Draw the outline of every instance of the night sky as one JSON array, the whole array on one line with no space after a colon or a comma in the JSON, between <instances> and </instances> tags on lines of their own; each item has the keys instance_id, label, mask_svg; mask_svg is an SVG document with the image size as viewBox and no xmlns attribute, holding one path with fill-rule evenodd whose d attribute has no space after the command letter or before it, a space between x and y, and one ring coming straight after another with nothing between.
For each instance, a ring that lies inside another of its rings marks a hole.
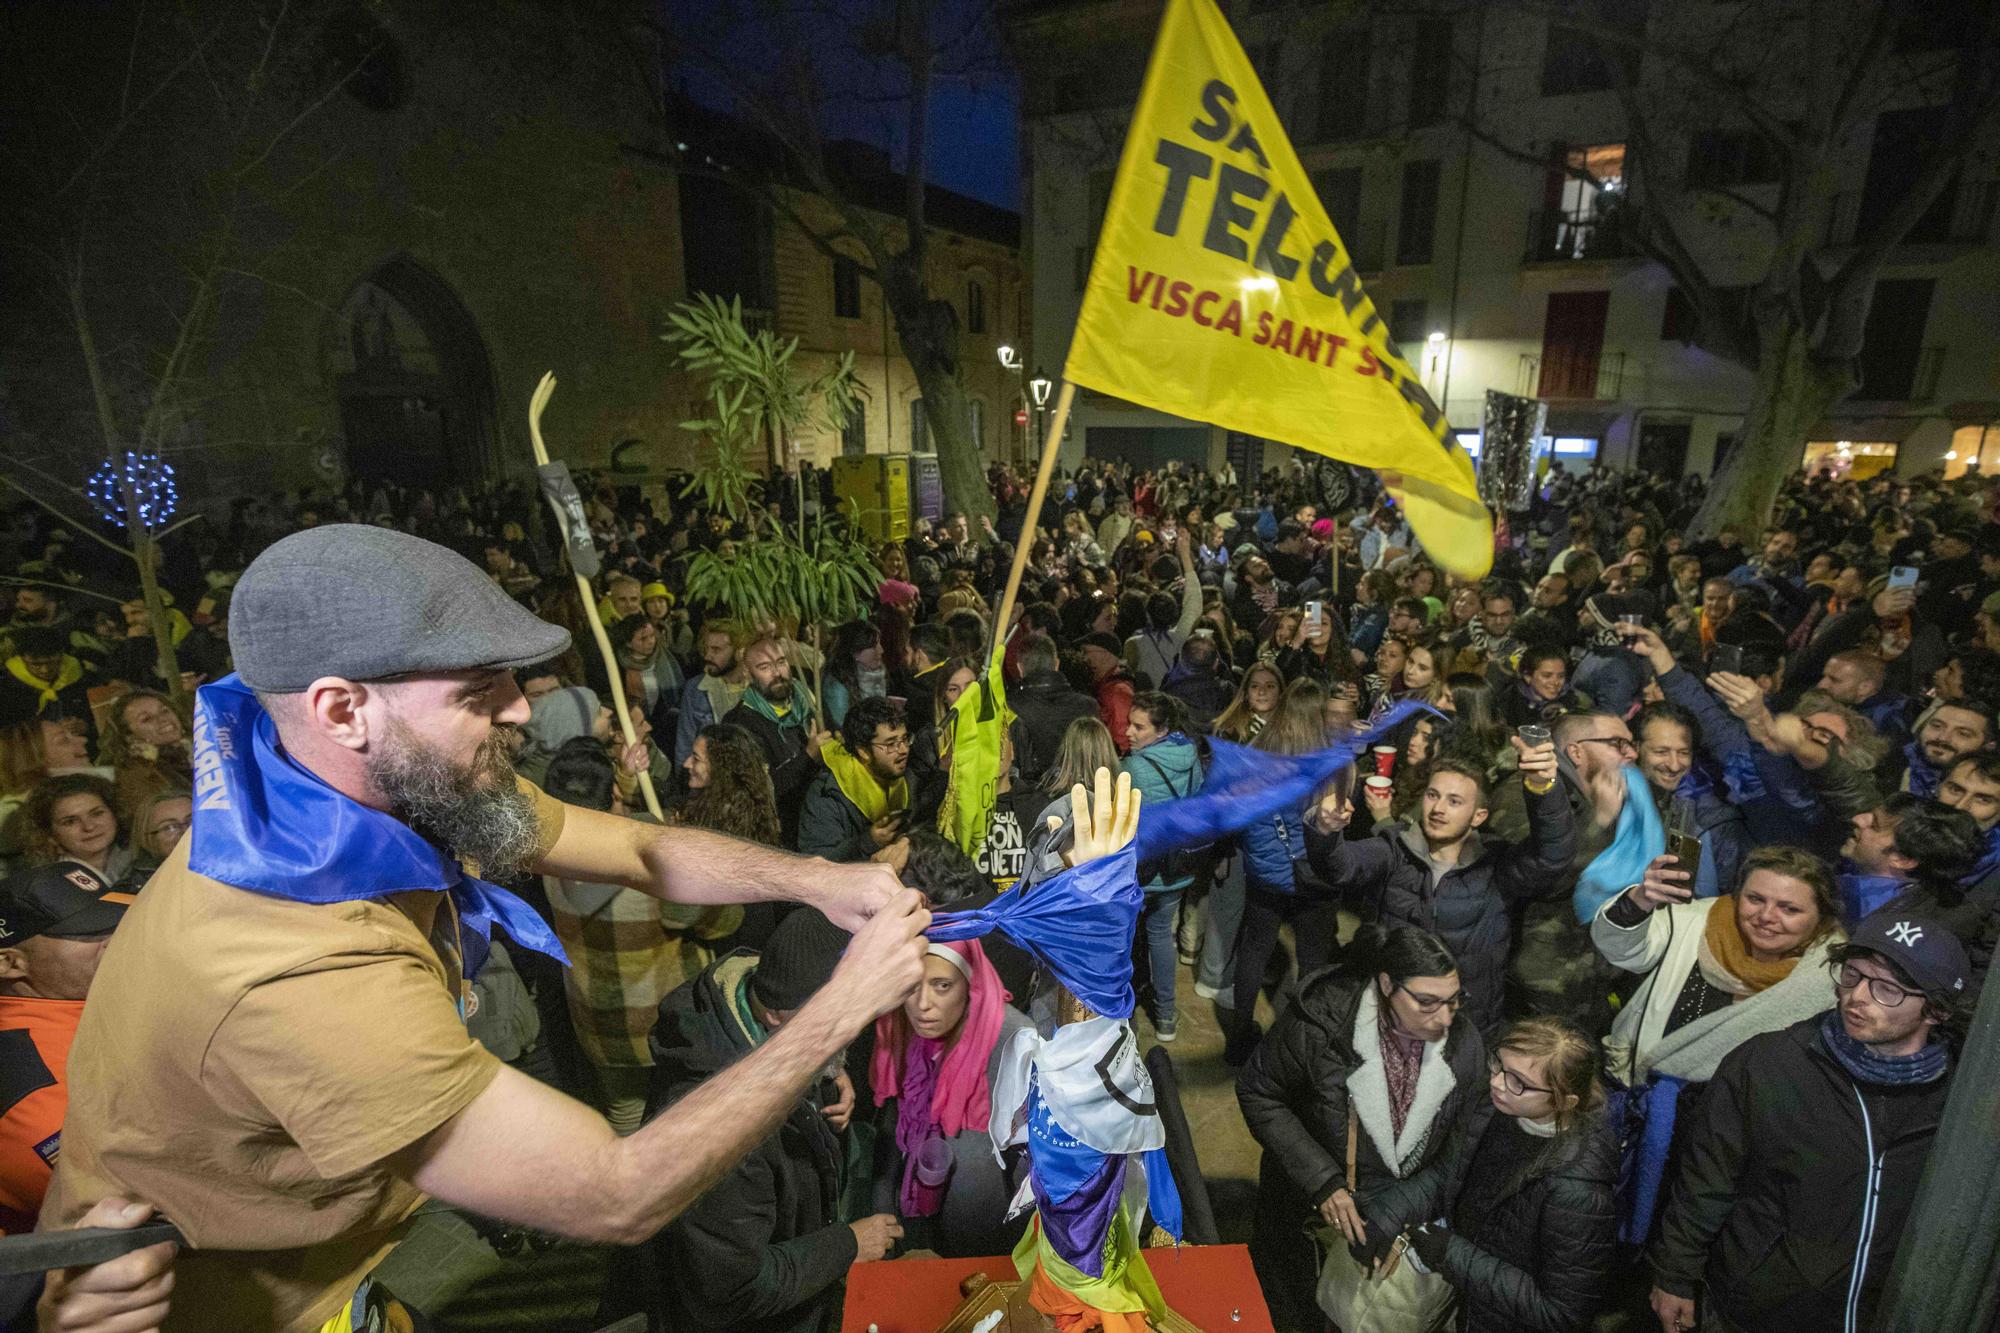
<instances>
[{"instance_id":1,"label":"night sky","mask_svg":"<svg viewBox=\"0 0 2000 1333\"><path fill-rule=\"evenodd\" d=\"M898 170L903 165L904 117L907 112L894 71L860 48L859 27L847 28L822 18L791 23L774 20L769 7L722 3L696 10L669 2L677 28L718 53L732 71L774 73L787 59L811 61L816 82L826 93L818 108L818 122L826 139L855 139L888 149ZM1017 88L1000 55L997 34L990 29L990 6L975 0L940 0L934 27L941 35L941 60L961 72L934 85L930 105L930 177L931 183L1007 209L1019 209ZM739 115L733 83L709 62L684 60L673 65L669 78L681 91L716 110ZM864 16L885 6L861 3L841 7L841 12Z\"/></svg>"}]
</instances>

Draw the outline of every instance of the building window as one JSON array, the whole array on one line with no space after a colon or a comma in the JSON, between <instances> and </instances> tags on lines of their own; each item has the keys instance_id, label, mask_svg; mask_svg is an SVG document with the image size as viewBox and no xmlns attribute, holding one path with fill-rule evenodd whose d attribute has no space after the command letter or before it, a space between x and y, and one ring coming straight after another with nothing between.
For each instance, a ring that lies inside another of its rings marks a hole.
<instances>
[{"instance_id":1,"label":"building window","mask_svg":"<svg viewBox=\"0 0 2000 1333\"><path fill-rule=\"evenodd\" d=\"M1428 332L1426 327L1428 302L1424 299L1405 299L1392 302L1390 311L1389 324L1391 338L1407 361L1424 345Z\"/></svg>"},{"instance_id":2,"label":"building window","mask_svg":"<svg viewBox=\"0 0 2000 1333\"><path fill-rule=\"evenodd\" d=\"M1457 431L1454 436L1457 442L1470 458L1476 462L1479 456L1482 436L1479 431Z\"/></svg>"},{"instance_id":3,"label":"building window","mask_svg":"<svg viewBox=\"0 0 2000 1333\"><path fill-rule=\"evenodd\" d=\"M1853 396L1861 400L1906 401L1928 397L1927 386L1920 386L1921 375L1919 371L1926 352L1923 341L1935 284L1934 279L1886 278L1877 281L1863 332L1863 344L1855 366L1861 381Z\"/></svg>"},{"instance_id":4,"label":"building window","mask_svg":"<svg viewBox=\"0 0 2000 1333\"><path fill-rule=\"evenodd\" d=\"M1417 21L1412 30L1407 109L1407 121L1410 128L1425 128L1444 120L1451 82L1453 47L1453 28L1449 19L1428 18Z\"/></svg>"},{"instance_id":5,"label":"building window","mask_svg":"<svg viewBox=\"0 0 2000 1333\"><path fill-rule=\"evenodd\" d=\"M1557 148L1545 181L1544 209L1534 220L1530 254L1531 261L1614 258L1624 254L1627 248L1612 216L1621 197L1626 163L1626 145L1619 143Z\"/></svg>"},{"instance_id":6,"label":"building window","mask_svg":"<svg viewBox=\"0 0 2000 1333\"><path fill-rule=\"evenodd\" d=\"M1359 230L1361 208L1362 170L1358 167L1324 169L1312 175L1312 183L1343 245L1351 251Z\"/></svg>"},{"instance_id":7,"label":"building window","mask_svg":"<svg viewBox=\"0 0 2000 1333\"><path fill-rule=\"evenodd\" d=\"M1540 89L1545 97L1607 90L1630 81L1632 56L1626 53L1610 54L1595 36L1556 24L1550 24ZM1646 5L1634 7L1637 30L1643 31Z\"/></svg>"},{"instance_id":8,"label":"building window","mask_svg":"<svg viewBox=\"0 0 2000 1333\"><path fill-rule=\"evenodd\" d=\"M1685 181L1691 188L1725 188L1773 183L1779 178L1777 155L1762 136L1749 131L1705 130L1694 134L1690 141Z\"/></svg>"},{"instance_id":9,"label":"building window","mask_svg":"<svg viewBox=\"0 0 2000 1333\"><path fill-rule=\"evenodd\" d=\"M857 456L867 453L866 404L858 399L853 404L848 419L841 432L841 453L846 456Z\"/></svg>"},{"instance_id":10,"label":"building window","mask_svg":"<svg viewBox=\"0 0 2000 1333\"><path fill-rule=\"evenodd\" d=\"M836 257L832 262L834 312L837 318L856 319L861 318L860 275L859 266L854 260L844 257Z\"/></svg>"},{"instance_id":11,"label":"building window","mask_svg":"<svg viewBox=\"0 0 2000 1333\"><path fill-rule=\"evenodd\" d=\"M1553 439L1553 452L1557 457L1588 460L1596 459L1601 441L1594 437L1582 437L1558 436Z\"/></svg>"},{"instance_id":12,"label":"building window","mask_svg":"<svg viewBox=\"0 0 2000 1333\"><path fill-rule=\"evenodd\" d=\"M974 334L982 334L987 331L986 294L983 284L975 278L967 282L966 299L966 327L968 332Z\"/></svg>"},{"instance_id":13,"label":"building window","mask_svg":"<svg viewBox=\"0 0 2000 1333\"><path fill-rule=\"evenodd\" d=\"M1396 249L1396 262L1402 265L1431 263L1434 243L1440 178L1440 163L1435 160L1405 163L1404 167Z\"/></svg>"},{"instance_id":14,"label":"building window","mask_svg":"<svg viewBox=\"0 0 2000 1333\"><path fill-rule=\"evenodd\" d=\"M1328 33L1323 41L1319 73L1318 140L1327 141L1358 137L1366 132L1370 59L1370 32L1366 26L1355 26Z\"/></svg>"},{"instance_id":15,"label":"building window","mask_svg":"<svg viewBox=\"0 0 2000 1333\"><path fill-rule=\"evenodd\" d=\"M1111 170L1092 173L1089 189L1089 211L1086 223L1086 242L1074 250L1074 279L1075 291L1080 294L1085 290L1094 258L1095 247L1102 228L1115 175Z\"/></svg>"}]
</instances>

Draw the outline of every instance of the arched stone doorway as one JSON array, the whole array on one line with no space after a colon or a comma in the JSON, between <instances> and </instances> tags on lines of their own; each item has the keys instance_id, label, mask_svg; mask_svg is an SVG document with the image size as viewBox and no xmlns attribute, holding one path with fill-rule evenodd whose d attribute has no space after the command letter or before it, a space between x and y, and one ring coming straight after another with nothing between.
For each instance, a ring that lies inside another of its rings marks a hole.
<instances>
[{"instance_id":1,"label":"arched stone doorway","mask_svg":"<svg viewBox=\"0 0 2000 1333\"><path fill-rule=\"evenodd\" d=\"M340 311L336 382L349 477L368 483L387 481L434 491L479 484L497 475L495 398L490 360L472 317L449 286L432 271L406 256L387 261L357 284Z\"/></svg>"}]
</instances>

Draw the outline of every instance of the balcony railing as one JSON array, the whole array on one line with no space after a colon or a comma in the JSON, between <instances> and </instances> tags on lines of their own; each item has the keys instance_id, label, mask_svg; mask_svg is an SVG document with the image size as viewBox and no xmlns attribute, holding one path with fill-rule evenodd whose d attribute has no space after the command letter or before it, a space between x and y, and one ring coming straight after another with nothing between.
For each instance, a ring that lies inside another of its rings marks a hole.
<instances>
[{"instance_id":1,"label":"balcony railing","mask_svg":"<svg viewBox=\"0 0 2000 1333\"><path fill-rule=\"evenodd\" d=\"M1601 353L1594 354L1562 353L1547 355L1523 352L1519 360L1516 393L1522 396L1561 401L1616 401L1622 396L1622 382L1626 367L1627 354L1623 352Z\"/></svg>"},{"instance_id":2,"label":"balcony railing","mask_svg":"<svg viewBox=\"0 0 2000 1333\"><path fill-rule=\"evenodd\" d=\"M1526 263L1541 263L1629 258L1637 253L1615 211L1601 207L1599 211L1587 214L1555 210L1540 210L1530 215Z\"/></svg>"}]
</instances>

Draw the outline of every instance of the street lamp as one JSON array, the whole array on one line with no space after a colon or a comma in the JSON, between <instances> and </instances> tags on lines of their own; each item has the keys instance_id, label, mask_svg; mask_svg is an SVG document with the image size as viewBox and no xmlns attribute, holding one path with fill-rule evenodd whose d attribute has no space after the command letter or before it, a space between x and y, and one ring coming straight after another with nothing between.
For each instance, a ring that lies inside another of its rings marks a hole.
<instances>
[{"instance_id":1,"label":"street lamp","mask_svg":"<svg viewBox=\"0 0 2000 1333\"><path fill-rule=\"evenodd\" d=\"M1022 363L1016 350L1011 345L1003 344L998 347L997 352L1000 363L1006 369L1017 372L1022 369Z\"/></svg>"},{"instance_id":2,"label":"street lamp","mask_svg":"<svg viewBox=\"0 0 2000 1333\"><path fill-rule=\"evenodd\" d=\"M1039 365L1034 375L1027 383L1034 407L1034 439L1038 448L1046 448L1044 412L1053 384ZM1041 455L1035 454L1035 461L1039 463Z\"/></svg>"}]
</instances>

